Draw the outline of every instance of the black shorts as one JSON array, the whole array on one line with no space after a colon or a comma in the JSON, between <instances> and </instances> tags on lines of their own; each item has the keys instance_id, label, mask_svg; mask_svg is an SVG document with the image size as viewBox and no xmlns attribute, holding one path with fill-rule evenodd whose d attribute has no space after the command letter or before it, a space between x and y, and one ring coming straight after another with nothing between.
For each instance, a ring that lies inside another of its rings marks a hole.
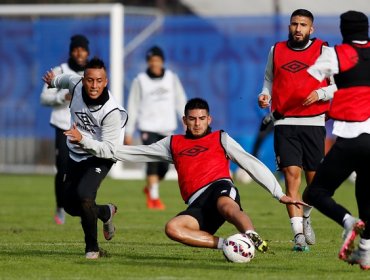
<instances>
[{"instance_id":1,"label":"black shorts","mask_svg":"<svg viewBox=\"0 0 370 280\"><path fill-rule=\"evenodd\" d=\"M73 200L74 199L79 201L83 199L89 198L95 200L99 186L108 173L113 163L111 160L94 157L91 157L87 159L77 162L69 158L68 166L68 170L65 183L66 183L65 198L69 200Z\"/></svg>"},{"instance_id":2,"label":"black shorts","mask_svg":"<svg viewBox=\"0 0 370 280\"><path fill-rule=\"evenodd\" d=\"M290 166L298 166L308 171L316 171L324 156L325 148L325 138L326 132L325 127L321 126L284 125L276 125L274 133L274 146L277 164L280 169Z\"/></svg>"},{"instance_id":3,"label":"black shorts","mask_svg":"<svg viewBox=\"0 0 370 280\"><path fill-rule=\"evenodd\" d=\"M189 215L193 217L198 221L200 229L209 233L213 235L222 225L226 221L224 217L218 212L217 205L218 198L222 196L227 196L233 199L239 206L242 211L239 193L236 187L229 181L222 180L216 182L212 184L184 211L180 212L177 216L182 215Z\"/></svg>"},{"instance_id":4,"label":"black shorts","mask_svg":"<svg viewBox=\"0 0 370 280\"><path fill-rule=\"evenodd\" d=\"M169 164L166 162L150 162L148 163L147 164L146 175L157 175L161 178L165 178L164 177L167 172L169 168ZM149 145L158 141L166 137L166 136L151 132L141 131L141 139L143 144L145 145Z\"/></svg>"}]
</instances>

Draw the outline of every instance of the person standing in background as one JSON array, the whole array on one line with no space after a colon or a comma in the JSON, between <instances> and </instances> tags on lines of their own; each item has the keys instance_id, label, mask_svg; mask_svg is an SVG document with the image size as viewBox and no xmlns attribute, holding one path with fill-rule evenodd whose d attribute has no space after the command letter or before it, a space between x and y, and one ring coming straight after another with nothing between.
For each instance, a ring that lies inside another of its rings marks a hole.
<instances>
[{"instance_id":1,"label":"person standing in background","mask_svg":"<svg viewBox=\"0 0 370 280\"><path fill-rule=\"evenodd\" d=\"M271 105L271 117L274 122L274 148L278 167L284 174L286 189L286 194L295 200L301 199L300 190L302 169L304 171L307 184L311 183L320 162L324 156L325 140L325 118L329 105L329 100L336 89L336 85L330 85L327 79L323 80L313 92L306 90L301 84L305 85L305 70L315 62L325 48L327 44L319 39L315 38L310 39L310 35L314 32L313 22L314 18L310 11L303 9L298 9L292 13L290 19L288 40L276 43L270 51L266 68L263 88L258 97L258 103L261 108L266 108ZM303 207L303 211L291 205L286 205L294 237L294 251L309 251L308 244L315 244L316 240L310 219L311 207Z\"/></svg>"},{"instance_id":2,"label":"person standing in background","mask_svg":"<svg viewBox=\"0 0 370 280\"><path fill-rule=\"evenodd\" d=\"M70 129L71 123L71 117L69 108L69 104L71 99L71 95L67 89L60 89L50 88L45 84L40 97L40 101L42 105L48 106L52 107L52 112L50 118L50 124L55 128L55 159L56 173L54 181L56 201L56 208L54 218L56 224L65 224L65 212L63 206L62 198L64 190L64 186L63 179L66 173L69 155L66 140L66 136L62 133L66 130ZM74 73L83 76L83 72L88 61L89 51L89 41L84 35L75 35L71 37L69 49L69 58L67 62L53 68L52 70L55 75L64 74L69 74Z\"/></svg>"},{"instance_id":3,"label":"person standing in background","mask_svg":"<svg viewBox=\"0 0 370 280\"><path fill-rule=\"evenodd\" d=\"M157 46L152 46L146 53L147 68L146 72L139 73L132 83L129 95L127 110L130 116L126 128L125 145L133 145L133 136L136 125L140 133L143 145L150 145L173 133L177 129L178 117L181 121L182 111L186 103L186 95L182 85L178 77L173 71L164 68L165 57L162 49ZM146 200L147 208L152 209L161 210L165 209L164 203L160 200L159 191L159 183L165 176L168 170L169 164L165 162L152 162L147 163L146 176L146 185L143 192L146 194Z\"/></svg>"}]
</instances>

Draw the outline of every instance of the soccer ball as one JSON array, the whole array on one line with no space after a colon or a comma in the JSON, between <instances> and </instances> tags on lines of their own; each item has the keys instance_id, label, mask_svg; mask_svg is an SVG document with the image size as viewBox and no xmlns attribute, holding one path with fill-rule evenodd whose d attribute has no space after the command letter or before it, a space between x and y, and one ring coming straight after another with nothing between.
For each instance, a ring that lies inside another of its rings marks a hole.
<instances>
[{"instance_id":1,"label":"soccer ball","mask_svg":"<svg viewBox=\"0 0 370 280\"><path fill-rule=\"evenodd\" d=\"M253 243L248 236L244 234L239 233L231 236L224 240L223 247L222 246L223 253L226 259L231 262L240 263L245 263L249 262L254 258L255 254L255 248Z\"/></svg>"}]
</instances>

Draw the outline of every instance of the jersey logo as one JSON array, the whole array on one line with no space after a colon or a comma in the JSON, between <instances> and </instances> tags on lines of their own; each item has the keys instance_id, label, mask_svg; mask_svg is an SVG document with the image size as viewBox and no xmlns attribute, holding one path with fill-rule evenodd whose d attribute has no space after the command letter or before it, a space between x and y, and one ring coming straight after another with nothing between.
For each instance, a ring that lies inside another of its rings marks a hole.
<instances>
[{"instance_id":1,"label":"jersey logo","mask_svg":"<svg viewBox=\"0 0 370 280\"><path fill-rule=\"evenodd\" d=\"M208 148L198 145L196 145L192 147L184 150L179 153L179 156L197 156L199 154L208 150Z\"/></svg>"},{"instance_id":2,"label":"jersey logo","mask_svg":"<svg viewBox=\"0 0 370 280\"><path fill-rule=\"evenodd\" d=\"M163 99L161 98L165 99L168 94L168 89L160 87L156 89L150 93L153 96L157 99Z\"/></svg>"},{"instance_id":3,"label":"jersey logo","mask_svg":"<svg viewBox=\"0 0 370 280\"><path fill-rule=\"evenodd\" d=\"M309 67L305 64L299 61L295 60L294 60L282 66L283 69L288 71L294 73L298 72Z\"/></svg>"},{"instance_id":4,"label":"jersey logo","mask_svg":"<svg viewBox=\"0 0 370 280\"><path fill-rule=\"evenodd\" d=\"M82 112L77 112L75 113L82 123L83 124L77 123L77 126L84 130L89 132L93 134L97 133L96 132L94 128L95 127L97 127L93 122L90 117L86 113Z\"/></svg>"}]
</instances>

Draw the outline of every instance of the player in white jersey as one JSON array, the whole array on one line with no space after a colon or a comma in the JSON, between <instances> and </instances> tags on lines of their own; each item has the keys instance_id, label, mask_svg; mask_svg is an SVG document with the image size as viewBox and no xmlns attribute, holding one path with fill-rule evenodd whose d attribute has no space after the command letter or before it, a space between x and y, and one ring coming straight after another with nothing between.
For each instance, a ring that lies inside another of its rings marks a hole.
<instances>
[{"instance_id":1,"label":"player in white jersey","mask_svg":"<svg viewBox=\"0 0 370 280\"><path fill-rule=\"evenodd\" d=\"M101 182L106 176L114 162L113 160L97 158L81 147L85 144L91 145L109 158L114 154L116 145L123 143L124 127L127 121L127 113L115 100L107 88L108 79L104 62L97 58L93 58L86 66L83 77L73 74L64 74L56 76L50 71L44 75L43 80L51 87L68 89L72 96L70 106L72 127L64 133L68 139L67 145L70 151L65 181L66 187L63 204L66 212L73 216L79 216L85 236L85 251L87 259L96 259L104 254L97 242L97 220L100 219L103 223L103 232L106 240L110 240L114 236L115 230L112 219L118 209L114 204L97 205L95 201L98 189ZM76 133L77 127L81 132Z\"/></svg>"},{"instance_id":2,"label":"player in white jersey","mask_svg":"<svg viewBox=\"0 0 370 280\"><path fill-rule=\"evenodd\" d=\"M64 224L65 220L65 213L62 202L63 188L64 190L63 178L66 173L66 169L68 161L68 150L66 142L66 136L62 133L66 130L70 128L70 122L71 116L68 108L71 97L68 90L64 89L59 89L49 88L46 84L43 88L40 98L41 104L52 107L52 112L50 118L50 124L55 128L55 157L56 173L54 183L56 202L56 209L54 219L57 224ZM67 74L73 73L82 76L86 64L87 64L89 53L89 41L84 35L75 35L71 37L69 49L69 57L68 62L62 64L52 69L55 75L66 73Z\"/></svg>"},{"instance_id":3,"label":"player in white jersey","mask_svg":"<svg viewBox=\"0 0 370 280\"><path fill-rule=\"evenodd\" d=\"M170 70L164 68L164 54L161 48L154 46L148 50L146 54L147 68L146 72L139 73L133 82L130 91L128 103L128 111L130 115L126 130L125 144L129 145L133 144L132 139L136 125L140 133L143 144L148 145L153 143L169 135L175 131L177 127L177 115L180 120L182 116L182 110L186 102L186 96L178 76ZM147 163L146 178L146 186L144 189L146 196L148 208L162 210L166 207L159 198L159 183L164 177L168 170L169 164L164 162Z\"/></svg>"}]
</instances>

